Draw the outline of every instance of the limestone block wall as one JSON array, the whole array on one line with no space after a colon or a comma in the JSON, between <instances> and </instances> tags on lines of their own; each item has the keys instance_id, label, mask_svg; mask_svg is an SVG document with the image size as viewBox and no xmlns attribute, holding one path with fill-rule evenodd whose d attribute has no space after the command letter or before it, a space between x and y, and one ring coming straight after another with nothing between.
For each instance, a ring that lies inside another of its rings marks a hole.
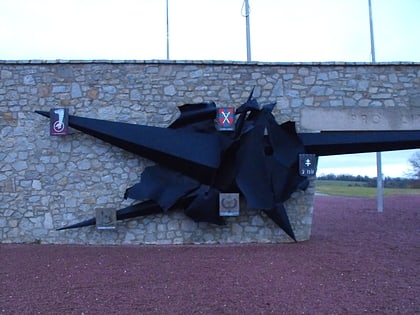
<instances>
[{"instance_id":1,"label":"limestone block wall","mask_svg":"<svg viewBox=\"0 0 420 315\"><path fill-rule=\"evenodd\" d=\"M140 181L143 168L152 163L77 131L63 137L50 137L48 120L33 111L59 107L67 107L72 115L165 127L177 118L177 106L187 103L214 101L219 106L238 106L246 100L251 90L255 87L254 95L261 104L278 102L274 114L279 122L294 120L299 131L308 131L315 128L302 125L302 114L307 110L319 109L323 111L355 108L373 108L385 111L396 108L415 109L420 108L420 66L414 63L376 64L308 63L304 64L168 61L0 61L0 241L4 243L23 242L95 244L166 244L199 243L278 242L291 241L274 223L259 211L241 208L241 216L227 219L227 225L221 227L203 223L195 223L185 216L182 211L118 222L116 230L98 230L93 226L74 230L60 231L54 229L95 216L95 209L108 207L119 209L130 205L134 200L123 200L125 189ZM314 184L313 180L308 190L296 192L286 205L298 240L307 240L310 236L313 206Z\"/></svg>"}]
</instances>

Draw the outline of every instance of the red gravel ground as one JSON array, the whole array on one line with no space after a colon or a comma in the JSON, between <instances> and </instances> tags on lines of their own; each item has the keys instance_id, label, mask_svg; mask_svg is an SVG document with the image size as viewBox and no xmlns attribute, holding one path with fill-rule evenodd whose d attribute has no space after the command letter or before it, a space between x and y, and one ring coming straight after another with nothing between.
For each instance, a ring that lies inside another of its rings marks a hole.
<instances>
[{"instance_id":1,"label":"red gravel ground","mask_svg":"<svg viewBox=\"0 0 420 315\"><path fill-rule=\"evenodd\" d=\"M420 314L420 196L395 196L385 198L383 213L377 213L375 199L316 196L313 232L310 241L290 244L263 245L173 246L92 246L25 245L7 244L0 245L0 314L232 314Z\"/></svg>"}]
</instances>

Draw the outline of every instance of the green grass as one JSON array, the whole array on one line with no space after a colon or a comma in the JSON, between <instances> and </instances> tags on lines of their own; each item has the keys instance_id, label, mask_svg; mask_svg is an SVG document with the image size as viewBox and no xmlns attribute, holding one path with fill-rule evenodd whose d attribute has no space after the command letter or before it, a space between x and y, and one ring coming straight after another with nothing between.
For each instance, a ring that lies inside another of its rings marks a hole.
<instances>
[{"instance_id":1,"label":"green grass","mask_svg":"<svg viewBox=\"0 0 420 315\"><path fill-rule=\"evenodd\" d=\"M340 181L330 180L316 180L316 192L322 194L343 196L364 197L374 197L377 195L377 191L376 187L365 187L363 182ZM420 194L420 189L410 189L388 188L384 188L384 196L390 195L413 194Z\"/></svg>"}]
</instances>

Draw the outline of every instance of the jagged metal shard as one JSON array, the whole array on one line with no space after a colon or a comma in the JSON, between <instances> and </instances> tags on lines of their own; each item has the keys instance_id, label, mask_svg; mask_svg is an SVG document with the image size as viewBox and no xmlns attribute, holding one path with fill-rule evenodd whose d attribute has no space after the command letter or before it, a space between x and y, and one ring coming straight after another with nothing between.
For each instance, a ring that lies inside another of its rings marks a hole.
<instances>
[{"instance_id":1,"label":"jagged metal shard","mask_svg":"<svg viewBox=\"0 0 420 315\"><path fill-rule=\"evenodd\" d=\"M251 94L247 101L236 110L237 117L235 130L230 132L218 132L214 123L217 111L215 103L188 104L179 107L181 116L167 128L162 128L79 117L69 115L69 126L114 145L159 163L144 170L141 182L127 189L124 197L139 200L139 203L117 211L117 220L121 220L131 218L179 209L183 209L186 215L196 221L225 224L218 210L220 192L239 193L245 198L248 207L261 210L292 238L296 241L284 204L297 189L305 190L309 184L307 178L299 175L299 154L307 153L319 156L420 148L420 131L393 131L297 133L293 122L287 122L279 125L272 114L275 103L260 107ZM96 224L94 218L59 229L70 229ZM49 118L49 112L35 111L40 114Z\"/></svg>"}]
</instances>

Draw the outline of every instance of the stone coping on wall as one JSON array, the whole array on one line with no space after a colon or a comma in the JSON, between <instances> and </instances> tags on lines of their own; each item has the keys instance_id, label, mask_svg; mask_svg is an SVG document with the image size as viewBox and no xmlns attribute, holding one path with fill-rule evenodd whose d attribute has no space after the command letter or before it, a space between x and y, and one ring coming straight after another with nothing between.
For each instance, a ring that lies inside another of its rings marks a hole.
<instances>
[{"instance_id":1,"label":"stone coping on wall","mask_svg":"<svg viewBox=\"0 0 420 315\"><path fill-rule=\"evenodd\" d=\"M95 59L73 60L60 59L50 60L39 60L36 59L32 60L0 60L0 64L194 64L198 65L202 64L219 65L247 65L278 66L414 66L420 66L420 62L397 61L383 62L358 62L336 61L325 61L319 62L315 61L311 62L273 62L251 61L216 60L162 60L158 59L148 60L127 60Z\"/></svg>"}]
</instances>

